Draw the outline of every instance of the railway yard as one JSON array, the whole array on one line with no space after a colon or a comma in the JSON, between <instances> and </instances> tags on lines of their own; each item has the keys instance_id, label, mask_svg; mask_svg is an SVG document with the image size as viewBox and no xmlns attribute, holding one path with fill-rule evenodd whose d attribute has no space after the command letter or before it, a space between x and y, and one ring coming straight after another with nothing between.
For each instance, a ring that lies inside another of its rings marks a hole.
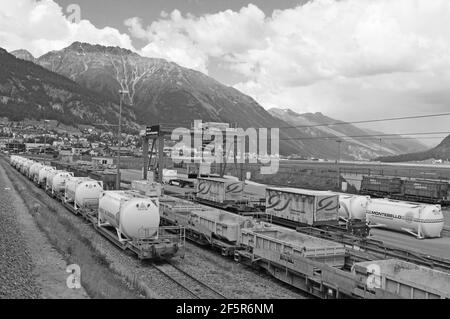
<instances>
[{"instance_id":1,"label":"railway yard","mask_svg":"<svg viewBox=\"0 0 450 319\"><path fill-rule=\"evenodd\" d=\"M42 241L48 236L46 247L41 245L40 251L35 253L40 260L34 260L28 252L33 251L32 247L23 250L24 244L37 245L35 238L21 239L26 233L19 221L11 218L12 228L7 232L2 232L5 237L2 255L9 258L2 258L2 263L9 263L1 269L12 270L2 274L4 288L0 293L4 298L39 298L45 296L60 298L70 297L79 298L187 298L247 298L254 299L269 298L298 299L309 298L306 294L274 280L269 276L228 259L190 243L186 243L184 259L178 258L174 259L169 266L163 264L139 261L131 254L123 252L97 233L82 220L72 214L62 205L51 198L41 189L36 188L29 180L10 167L3 157L0 161L1 187L6 190L0 194L1 215L16 216L15 212L22 212L30 221L34 218L36 225L31 233L38 234ZM81 266L83 290L67 289L66 282L67 277L66 266L75 263ZM23 202L11 210L11 196ZM47 274L35 275L40 269L48 269ZM8 267L13 264L24 269ZM2 223L2 227L9 227L7 223Z\"/></svg>"},{"instance_id":2,"label":"railway yard","mask_svg":"<svg viewBox=\"0 0 450 319\"><path fill-rule=\"evenodd\" d=\"M108 185L112 173L95 172L83 174L81 169L63 170L60 163L32 160L18 156L0 158L0 170L4 191L1 196L2 212L8 219L1 227L11 226L2 253L22 268L11 272L27 273L17 281L9 274L6 281L18 286L18 295L6 295L11 289L1 292L6 297L14 297L123 298L240 299L369 298L450 298L450 260L449 211L439 205L403 202L390 199L371 199L365 196L270 186L224 178L197 177L183 187L171 180L162 185L141 180L140 170L122 170L121 191L115 191ZM82 290L66 289L67 265L80 266ZM41 242L38 257L32 247ZM188 181L187 176L180 175L173 180ZM444 284L433 285L434 277Z\"/></svg>"}]
</instances>

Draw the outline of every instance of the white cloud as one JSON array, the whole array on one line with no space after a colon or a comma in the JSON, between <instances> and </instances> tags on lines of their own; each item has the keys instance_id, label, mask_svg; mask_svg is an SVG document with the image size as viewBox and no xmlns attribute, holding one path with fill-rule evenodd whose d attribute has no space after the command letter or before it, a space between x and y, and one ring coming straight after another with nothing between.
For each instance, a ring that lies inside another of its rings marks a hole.
<instances>
[{"instance_id":1,"label":"white cloud","mask_svg":"<svg viewBox=\"0 0 450 319\"><path fill-rule=\"evenodd\" d=\"M86 19L78 24L68 21L61 7L51 0L0 0L0 45L8 50L24 48L38 56L50 50L60 49L75 41L112 45L133 49L130 36L148 43L139 52L145 56L165 58L187 67L202 71L219 78L233 79L235 87L252 96L265 107L289 107L300 112L321 112L346 120L436 112L449 108L450 94L446 93L450 84L450 0L314 0L291 9L277 10L268 16L256 6L251 4L237 11L230 10L201 16L185 15L176 10L170 13L162 12L160 19L147 26L138 17L125 20L131 35L123 34L111 27L99 29ZM409 128L399 124L385 130ZM425 129L435 129L431 121Z\"/></svg>"},{"instance_id":2,"label":"white cloud","mask_svg":"<svg viewBox=\"0 0 450 319\"><path fill-rule=\"evenodd\" d=\"M236 12L229 10L222 12L196 17L189 14L185 17L176 9L170 14L163 14L161 19L144 28L139 18L128 19L125 23L129 28L131 34L136 37L149 40L149 44L142 49L141 53L146 56L155 56L168 59L184 66L207 72L209 57L222 57L232 54L237 54L247 52L249 48L263 48L265 44L265 15L260 9L253 5L249 5Z\"/></svg>"},{"instance_id":3,"label":"white cloud","mask_svg":"<svg viewBox=\"0 0 450 319\"><path fill-rule=\"evenodd\" d=\"M132 49L131 39L128 35L122 34L116 29L109 27L101 29L96 28L92 23L87 20L83 20L79 23L73 23L67 19L61 7L52 0L0 0L0 46L9 51L17 49L28 49L34 56L39 56L49 51L61 49L76 41L86 42L96 44L119 46Z\"/></svg>"},{"instance_id":4,"label":"white cloud","mask_svg":"<svg viewBox=\"0 0 450 319\"><path fill-rule=\"evenodd\" d=\"M182 16L177 10L146 27L137 19L130 19L127 23L133 35L150 42L141 52L149 56L156 55L202 71L207 71L211 61L222 61L221 68L240 74L243 80L234 86L254 97L264 106L290 107L298 111L320 111L345 119L374 117L432 111L450 105L449 95L442 95L444 88L450 86L450 0L315 0L291 9L275 11L271 16L267 16L255 5L249 5L236 12L230 10L198 17L190 15Z\"/></svg>"}]
</instances>

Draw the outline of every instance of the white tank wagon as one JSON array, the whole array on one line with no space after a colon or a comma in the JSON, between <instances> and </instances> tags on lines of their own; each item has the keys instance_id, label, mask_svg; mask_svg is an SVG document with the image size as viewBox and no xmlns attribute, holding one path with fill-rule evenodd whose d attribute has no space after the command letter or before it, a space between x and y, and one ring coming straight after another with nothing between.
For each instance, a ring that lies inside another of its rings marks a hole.
<instances>
[{"instance_id":1,"label":"white tank wagon","mask_svg":"<svg viewBox=\"0 0 450 319\"><path fill-rule=\"evenodd\" d=\"M50 170L47 175L45 187L45 190L50 193L52 189L52 185L53 177L57 175L56 174L63 172L63 171L54 169L56 170Z\"/></svg>"},{"instance_id":2,"label":"white tank wagon","mask_svg":"<svg viewBox=\"0 0 450 319\"><path fill-rule=\"evenodd\" d=\"M131 184L131 190L138 192L142 195L148 196L151 197L160 197L162 193L162 188L161 184L143 180L138 180L136 181L132 181Z\"/></svg>"},{"instance_id":3,"label":"white tank wagon","mask_svg":"<svg viewBox=\"0 0 450 319\"><path fill-rule=\"evenodd\" d=\"M14 168L18 168L17 167L20 161L24 160L24 158L19 156L11 156L10 163Z\"/></svg>"},{"instance_id":4,"label":"white tank wagon","mask_svg":"<svg viewBox=\"0 0 450 319\"><path fill-rule=\"evenodd\" d=\"M75 194L76 188L81 182L86 181L91 181L93 180L88 177L72 177L66 180L65 189L65 193L64 202L67 203L74 203L75 199Z\"/></svg>"},{"instance_id":5,"label":"white tank wagon","mask_svg":"<svg viewBox=\"0 0 450 319\"><path fill-rule=\"evenodd\" d=\"M106 191L101 194L99 200L98 222L100 226L111 226L116 229L120 240L135 239L156 239L158 235L158 229L160 224L159 203L157 199L152 199L137 195L136 193L123 191Z\"/></svg>"},{"instance_id":6,"label":"white tank wagon","mask_svg":"<svg viewBox=\"0 0 450 319\"><path fill-rule=\"evenodd\" d=\"M16 166L16 164L21 157L15 155L11 155L10 158L10 165L14 167Z\"/></svg>"},{"instance_id":7,"label":"white tank wagon","mask_svg":"<svg viewBox=\"0 0 450 319\"><path fill-rule=\"evenodd\" d=\"M32 165L30 169L29 176L30 180L34 181L32 182L37 182L39 176L39 172L44 166L44 165L40 163L36 163Z\"/></svg>"},{"instance_id":8,"label":"white tank wagon","mask_svg":"<svg viewBox=\"0 0 450 319\"><path fill-rule=\"evenodd\" d=\"M356 195L351 194L337 193L339 197L339 217L344 220L351 220L358 219L356 220L366 221L366 214L368 205L371 199L370 196L366 196Z\"/></svg>"},{"instance_id":9,"label":"white tank wagon","mask_svg":"<svg viewBox=\"0 0 450 319\"><path fill-rule=\"evenodd\" d=\"M76 210L81 209L85 209L94 210L98 209L99 205L99 199L104 189L103 182L90 179L88 180L82 181L75 185L74 207Z\"/></svg>"},{"instance_id":10,"label":"white tank wagon","mask_svg":"<svg viewBox=\"0 0 450 319\"><path fill-rule=\"evenodd\" d=\"M180 253L185 246L185 232L184 228L180 226L168 227L160 227L159 203L157 198L150 198L142 196L132 191L105 191L100 196L98 214L97 229L104 235L109 238L124 249L129 249L135 252L140 259L166 258L170 258Z\"/></svg>"},{"instance_id":11,"label":"white tank wagon","mask_svg":"<svg viewBox=\"0 0 450 319\"><path fill-rule=\"evenodd\" d=\"M15 168L19 171L21 171L23 164L28 160L25 158L19 158L16 164Z\"/></svg>"},{"instance_id":12,"label":"white tank wagon","mask_svg":"<svg viewBox=\"0 0 450 319\"><path fill-rule=\"evenodd\" d=\"M304 234L298 232L293 230L266 223L259 223L256 227L248 229L241 229L241 242L242 246L249 249L254 259L260 258L276 264L284 266L295 271L299 271L298 266L298 258L307 258L333 267L342 268L345 264L346 249L344 245Z\"/></svg>"},{"instance_id":13,"label":"white tank wagon","mask_svg":"<svg viewBox=\"0 0 450 319\"><path fill-rule=\"evenodd\" d=\"M67 180L74 176L73 173L72 173L65 171L60 171L54 175L51 181L51 190L53 195L59 194L65 192L65 185Z\"/></svg>"},{"instance_id":14,"label":"white tank wagon","mask_svg":"<svg viewBox=\"0 0 450 319\"><path fill-rule=\"evenodd\" d=\"M25 160L22 165L20 170L22 174L28 177L31 166L35 164L35 161L31 160Z\"/></svg>"},{"instance_id":15,"label":"white tank wagon","mask_svg":"<svg viewBox=\"0 0 450 319\"><path fill-rule=\"evenodd\" d=\"M367 220L370 226L383 228L395 231L406 232L415 236L419 239L440 237L444 226L444 218L440 205L434 205L399 201L387 199L372 199L369 203L367 210Z\"/></svg>"},{"instance_id":16,"label":"white tank wagon","mask_svg":"<svg viewBox=\"0 0 450 319\"><path fill-rule=\"evenodd\" d=\"M13 167L17 169L18 169L19 165L19 163L25 160L24 158L18 156L18 157L15 158L13 163Z\"/></svg>"},{"instance_id":17,"label":"white tank wagon","mask_svg":"<svg viewBox=\"0 0 450 319\"><path fill-rule=\"evenodd\" d=\"M291 188L266 188L266 214L281 221L284 220L293 223L312 226L327 225L337 225L339 221L339 216L338 212L339 206L339 199L337 195L330 192Z\"/></svg>"},{"instance_id":18,"label":"white tank wagon","mask_svg":"<svg viewBox=\"0 0 450 319\"><path fill-rule=\"evenodd\" d=\"M48 175L52 172L56 170L54 167L48 166L44 166L39 172L38 179L38 183L41 187L45 189L46 184Z\"/></svg>"}]
</instances>

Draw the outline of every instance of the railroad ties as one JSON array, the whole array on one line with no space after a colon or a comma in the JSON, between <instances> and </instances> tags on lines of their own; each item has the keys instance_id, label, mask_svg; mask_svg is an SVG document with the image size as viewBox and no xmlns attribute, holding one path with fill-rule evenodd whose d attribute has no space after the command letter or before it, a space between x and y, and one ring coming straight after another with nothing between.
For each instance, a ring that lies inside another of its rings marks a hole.
<instances>
[{"instance_id":1,"label":"railroad ties","mask_svg":"<svg viewBox=\"0 0 450 319\"><path fill-rule=\"evenodd\" d=\"M198 299L227 299L224 295L219 292L205 283L189 274L172 263L168 262L164 264L152 264L152 266L165 276L178 285L182 289L188 292L193 298Z\"/></svg>"}]
</instances>

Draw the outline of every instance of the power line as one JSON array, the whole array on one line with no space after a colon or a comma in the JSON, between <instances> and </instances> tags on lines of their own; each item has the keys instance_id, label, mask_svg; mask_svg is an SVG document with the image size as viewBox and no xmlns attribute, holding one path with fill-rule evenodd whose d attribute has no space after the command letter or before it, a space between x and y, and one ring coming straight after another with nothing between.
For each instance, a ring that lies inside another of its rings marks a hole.
<instances>
[{"instance_id":1,"label":"power line","mask_svg":"<svg viewBox=\"0 0 450 319\"><path fill-rule=\"evenodd\" d=\"M413 137L391 137L383 138L382 139L383 141L388 140L404 140L429 139L443 139L449 136L447 135L442 135L444 136L429 137L431 136L417 137L419 136ZM359 140L365 139L370 140L378 140L378 142L381 138L375 137L368 137L366 138L359 138ZM347 137L340 137L336 137L336 139L340 139L344 141ZM352 137L348 137L350 142L351 141L350 138Z\"/></svg>"},{"instance_id":2,"label":"power line","mask_svg":"<svg viewBox=\"0 0 450 319\"><path fill-rule=\"evenodd\" d=\"M382 122L402 120L418 119L422 118L426 118L446 116L450 116L450 112L446 112L448 113L442 113L423 115L412 116L398 117L387 118L379 119L365 120L346 122L341 122L343 121L324 124L305 125L293 126L280 127L280 129L306 128L326 126L344 125L369 123Z\"/></svg>"},{"instance_id":3,"label":"power line","mask_svg":"<svg viewBox=\"0 0 450 319\"><path fill-rule=\"evenodd\" d=\"M416 136L427 135L434 135L441 134L439 135L445 134L449 136L450 132L416 132L414 133L398 133L386 134L364 135L346 136L342 137L334 136L327 136L305 137L296 137L280 139L281 140L306 140L325 139L356 138L377 138L394 136L399 139L403 139L402 136Z\"/></svg>"}]
</instances>

